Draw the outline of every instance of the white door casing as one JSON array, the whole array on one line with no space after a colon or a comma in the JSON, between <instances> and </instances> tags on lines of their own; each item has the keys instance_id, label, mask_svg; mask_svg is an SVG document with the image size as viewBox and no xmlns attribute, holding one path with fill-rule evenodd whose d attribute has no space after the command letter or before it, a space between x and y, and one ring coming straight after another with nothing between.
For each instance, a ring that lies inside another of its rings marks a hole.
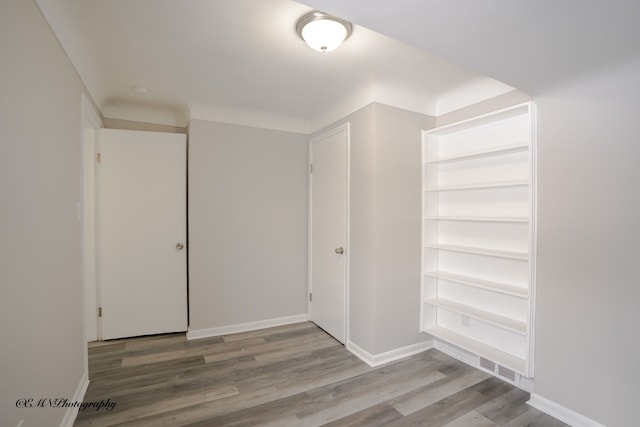
<instances>
[{"instance_id":1,"label":"white door casing","mask_svg":"<svg viewBox=\"0 0 640 427\"><path fill-rule=\"evenodd\" d=\"M186 135L178 134L100 129L99 133L98 196L98 273L102 312L101 325L102 339L106 339L182 331L187 330L186 247Z\"/></svg>"},{"instance_id":2,"label":"white door casing","mask_svg":"<svg viewBox=\"0 0 640 427\"><path fill-rule=\"evenodd\" d=\"M96 148L97 129L102 128L102 122L90 102L87 96L83 93L81 97L82 150L82 204L81 208L82 232L82 268L84 312L84 325L85 341L95 341L99 338L98 329L98 304L96 266Z\"/></svg>"},{"instance_id":3,"label":"white door casing","mask_svg":"<svg viewBox=\"0 0 640 427\"><path fill-rule=\"evenodd\" d=\"M348 270L348 186L349 124L347 123L313 138L310 142L310 167L309 240L309 318L343 344L347 338Z\"/></svg>"}]
</instances>

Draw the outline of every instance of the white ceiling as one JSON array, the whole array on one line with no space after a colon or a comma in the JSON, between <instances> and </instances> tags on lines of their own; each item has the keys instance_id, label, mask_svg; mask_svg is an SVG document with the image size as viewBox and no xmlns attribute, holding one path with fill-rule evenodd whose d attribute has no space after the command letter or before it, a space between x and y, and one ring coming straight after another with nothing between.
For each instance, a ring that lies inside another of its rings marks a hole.
<instances>
[{"instance_id":1,"label":"white ceiling","mask_svg":"<svg viewBox=\"0 0 640 427\"><path fill-rule=\"evenodd\" d=\"M640 55L640 0L381 0L300 0L301 2L339 16L492 77L535 96L571 77Z\"/></svg>"},{"instance_id":2,"label":"white ceiling","mask_svg":"<svg viewBox=\"0 0 640 427\"><path fill-rule=\"evenodd\" d=\"M376 101L436 116L514 88L536 95L580 73L640 55L640 0L298 0L85 0L36 0L105 117L185 126L190 117L306 132L313 131L371 102ZM358 23L351 38L340 49L324 55L310 49L295 35L295 21L313 7ZM133 86L145 86L149 91L146 95L130 91Z\"/></svg>"},{"instance_id":3,"label":"white ceiling","mask_svg":"<svg viewBox=\"0 0 640 427\"><path fill-rule=\"evenodd\" d=\"M113 118L185 126L191 117L308 133L326 125L374 101L432 115L438 115L510 90L509 86L417 48L356 25L350 39L336 51L324 54L311 50L295 33L296 20L312 8L289 0L36 0L104 116ZM396 18L411 12L401 13L395 7L400 4L430 12L429 22L437 21L426 6L440 3L441 9L456 9L435 1L377 1L375 14L363 9L373 2L362 1L307 1L343 10L351 16L414 42L425 34L435 36L436 30L422 31L419 16L409 16L407 22L419 27L403 31L404 23ZM136 86L144 86L149 92L141 95L130 90ZM511 27L500 30L508 37ZM466 2L450 0L446 5Z\"/></svg>"}]
</instances>

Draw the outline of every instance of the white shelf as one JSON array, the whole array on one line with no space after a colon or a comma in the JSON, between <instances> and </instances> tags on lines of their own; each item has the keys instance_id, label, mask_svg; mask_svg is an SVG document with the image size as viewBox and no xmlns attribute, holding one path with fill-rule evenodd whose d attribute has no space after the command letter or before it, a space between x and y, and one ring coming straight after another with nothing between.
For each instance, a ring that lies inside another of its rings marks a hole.
<instances>
[{"instance_id":1,"label":"white shelf","mask_svg":"<svg viewBox=\"0 0 640 427\"><path fill-rule=\"evenodd\" d=\"M528 289L511 285L473 277L455 274L443 271L435 271L433 272L426 272L425 275L432 277L449 281L477 288L484 289L499 293L513 296L524 299L528 298Z\"/></svg>"},{"instance_id":2,"label":"white shelf","mask_svg":"<svg viewBox=\"0 0 640 427\"><path fill-rule=\"evenodd\" d=\"M495 362L498 364L511 369L521 374L526 376L526 361L522 359L500 350L440 327L431 327L422 330L427 333L437 338L452 344L467 351Z\"/></svg>"},{"instance_id":3,"label":"white shelf","mask_svg":"<svg viewBox=\"0 0 640 427\"><path fill-rule=\"evenodd\" d=\"M452 221L458 221L481 222L495 222L518 223L527 223L529 222L528 218L524 217L475 217L453 216L439 216L437 217L426 217L425 219L429 220Z\"/></svg>"},{"instance_id":4,"label":"white shelf","mask_svg":"<svg viewBox=\"0 0 640 427\"><path fill-rule=\"evenodd\" d=\"M529 260L528 254L525 252L508 251L486 248L464 246L443 244L426 244L425 247L428 248L448 251L496 257L525 261Z\"/></svg>"},{"instance_id":5,"label":"white shelf","mask_svg":"<svg viewBox=\"0 0 640 427\"><path fill-rule=\"evenodd\" d=\"M529 148L528 142L522 142L520 143L503 147L492 148L485 150L480 150L468 153L445 156L435 159L426 161L425 164L442 164L463 161L465 161L510 154L527 151Z\"/></svg>"},{"instance_id":6,"label":"white shelf","mask_svg":"<svg viewBox=\"0 0 640 427\"><path fill-rule=\"evenodd\" d=\"M428 130L424 132L427 135L433 135L437 136L444 135L497 122L521 115L529 114L529 103L524 103L519 105L488 113L454 123Z\"/></svg>"},{"instance_id":7,"label":"white shelf","mask_svg":"<svg viewBox=\"0 0 640 427\"><path fill-rule=\"evenodd\" d=\"M426 192L433 192L456 191L468 190L487 189L508 187L525 186L529 186L529 180L514 180L512 181L492 182L484 183L470 184L450 186L434 187L430 187L425 189Z\"/></svg>"},{"instance_id":8,"label":"white shelf","mask_svg":"<svg viewBox=\"0 0 640 427\"><path fill-rule=\"evenodd\" d=\"M460 314L500 328L506 330L522 335L527 335L527 327L526 323L493 313L470 306L441 298L433 298L424 300L424 302L446 310Z\"/></svg>"}]
</instances>

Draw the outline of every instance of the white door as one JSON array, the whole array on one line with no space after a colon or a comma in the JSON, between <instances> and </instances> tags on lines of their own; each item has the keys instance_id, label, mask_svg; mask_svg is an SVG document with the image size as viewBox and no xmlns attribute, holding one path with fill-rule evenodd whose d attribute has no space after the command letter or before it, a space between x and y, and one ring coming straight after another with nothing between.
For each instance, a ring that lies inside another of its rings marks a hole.
<instances>
[{"instance_id":1,"label":"white door","mask_svg":"<svg viewBox=\"0 0 640 427\"><path fill-rule=\"evenodd\" d=\"M311 163L310 188L310 294L309 312L311 320L338 340L344 344L346 335L346 320L347 242L347 202L348 176L347 172L348 158L349 125L345 124L310 140L310 159Z\"/></svg>"},{"instance_id":2,"label":"white door","mask_svg":"<svg viewBox=\"0 0 640 427\"><path fill-rule=\"evenodd\" d=\"M100 305L102 309L101 325L102 339L107 339L182 331L187 330L186 247L186 135L101 129L98 137L100 157L98 169L98 246Z\"/></svg>"}]
</instances>

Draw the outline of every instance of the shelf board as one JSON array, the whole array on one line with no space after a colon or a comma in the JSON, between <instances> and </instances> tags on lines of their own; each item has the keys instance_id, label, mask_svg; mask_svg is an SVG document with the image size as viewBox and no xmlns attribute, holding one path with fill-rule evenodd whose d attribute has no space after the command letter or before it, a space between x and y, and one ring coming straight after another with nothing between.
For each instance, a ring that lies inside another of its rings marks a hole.
<instances>
[{"instance_id":1,"label":"shelf board","mask_svg":"<svg viewBox=\"0 0 640 427\"><path fill-rule=\"evenodd\" d=\"M527 326L525 322L518 321L513 319L467 305L441 298L430 298L424 300L424 302L449 311L464 315L482 322L525 336L527 335Z\"/></svg>"},{"instance_id":2,"label":"shelf board","mask_svg":"<svg viewBox=\"0 0 640 427\"><path fill-rule=\"evenodd\" d=\"M428 244L424 247L435 249L448 251L496 257L525 261L529 260L528 253L524 252L506 251L493 249L464 246L443 244Z\"/></svg>"},{"instance_id":3,"label":"shelf board","mask_svg":"<svg viewBox=\"0 0 640 427\"><path fill-rule=\"evenodd\" d=\"M453 123L428 130L422 132L426 135L431 135L440 136L458 132L488 124L495 123L500 121L518 116L528 115L530 103L526 102L515 106L509 107L503 109Z\"/></svg>"},{"instance_id":4,"label":"shelf board","mask_svg":"<svg viewBox=\"0 0 640 427\"><path fill-rule=\"evenodd\" d=\"M525 288L478 278L450 273L443 271L436 271L432 272L426 272L425 275L432 277L449 281L473 287L513 296L524 299L528 298L528 290Z\"/></svg>"},{"instance_id":5,"label":"shelf board","mask_svg":"<svg viewBox=\"0 0 640 427\"><path fill-rule=\"evenodd\" d=\"M445 156L436 159L424 161L427 164L443 164L462 161L473 160L482 158L491 157L528 151L529 146L527 141L503 147L497 147L484 150L480 150L468 153Z\"/></svg>"},{"instance_id":6,"label":"shelf board","mask_svg":"<svg viewBox=\"0 0 640 427\"><path fill-rule=\"evenodd\" d=\"M475 217L453 216L440 216L436 217L427 217L424 219L430 220L453 221L459 221L482 222L496 222L519 223L528 223L529 221L527 217Z\"/></svg>"},{"instance_id":7,"label":"shelf board","mask_svg":"<svg viewBox=\"0 0 640 427\"><path fill-rule=\"evenodd\" d=\"M526 367L526 361L503 351L471 339L441 327L423 328L424 332L453 345L497 363L498 364L513 370L523 375L527 376Z\"/></svg>"},{"instance_id":8,"label":"shelf board","mask_svg":"<svg viewBox=\"0 0 640 427\"><path fill-rule=\"evenodd\" d=\"M528 186L529 184L528 180L512 180L514 181L490 182L486 183L470 184L449 186L437 187L426 188L425 191L428 192L461 191L466 190L487 189L509 187L522 186Z\"/></svg>"}]
</instances>

